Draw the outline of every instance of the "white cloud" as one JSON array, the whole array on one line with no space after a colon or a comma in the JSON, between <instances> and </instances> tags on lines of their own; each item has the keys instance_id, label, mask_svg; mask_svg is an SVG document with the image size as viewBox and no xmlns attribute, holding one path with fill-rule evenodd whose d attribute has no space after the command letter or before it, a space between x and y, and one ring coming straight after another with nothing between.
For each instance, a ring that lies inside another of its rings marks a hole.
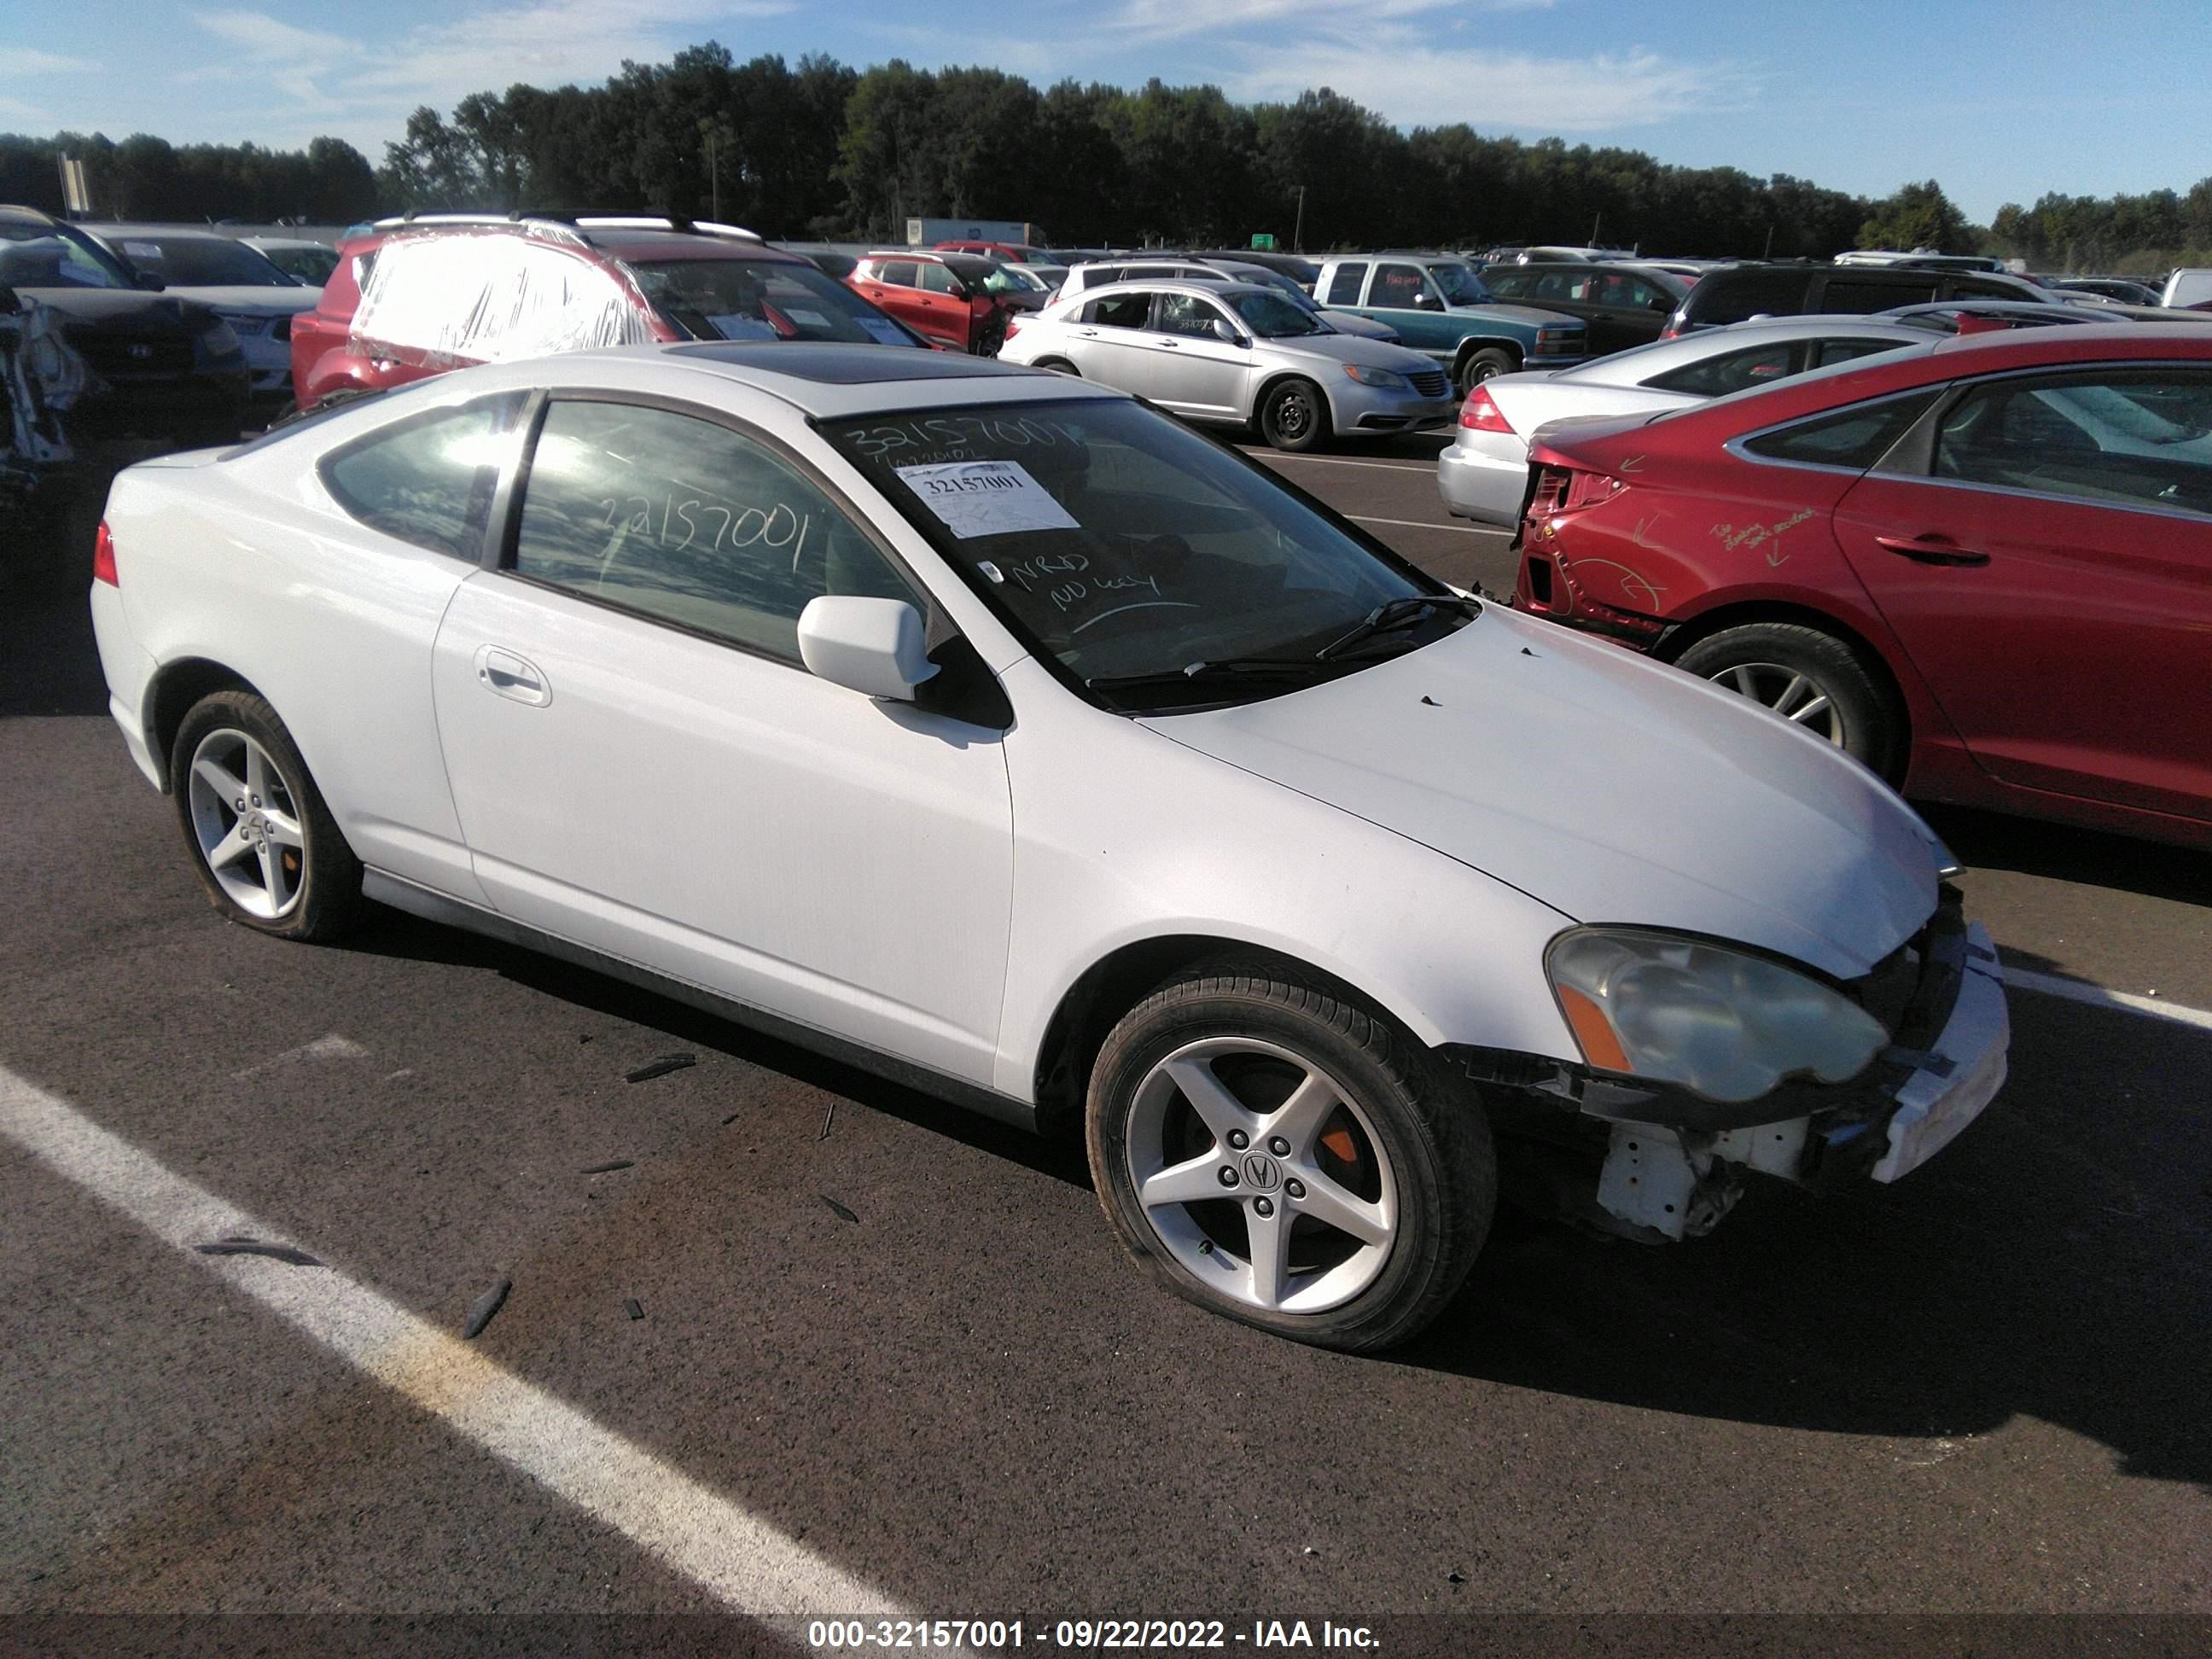
<instances>
[{"instance_id":1,"label":"white cloud","mask_svg":"<svg viewBox=\"0 0 2212 1659\"><path fill-rule=\"evenodd\" d=\"M86 60L25 47L0 46L0 77L14 77L92 69L98 66Z\"/></svg>"},{"instance_id":2,"label":"white cloud","mask_svg":"<svg viewBox=\"0 0 2212 1659\"><path fill-rule=\"evenodd\" d=\"M42 131L50 129L54 124L52 116L46 111L23 100L0 95L0 118L19 120Z\"/></svg>"},{"instance_id":3,"label":"white cloud","mask_svg":"<svg viewBox=\"0 0 2212 1659\"><path fill-rule=\"evenodd\" d=\"M1609 57L1547 56L1436 42L1419 29L1385 25L1358 33L1242 48L1240 67L1224 78L1226 91L1243 100L1286 100L1310 88L1327 86L1406 127L1464 121L1480 130L1536 130L1549 133L1600 132L1741 106L1756 97L1758 80L1744 68L1723 63L1690 63L1639 48Z\"/></svg>"},{"instance_id":4,"label":"white cloud","mask_svg":"<svg viewBox=\"0 0 2212 1659\"><path fill-rule=\"evenodd\" d=\"M1279 40L1287 29L1356 39L1370 32L1376 25L1427 14L1456 14L1455 21L1488 12L1550 9L1556 0L1365 0L1353 10L1340 0L1212 0L1212 3L1193 3L1193 0L1123 0L1120 7L1103 20L1106 29L1148 40L1204 34L1228 38L1255 31Z\"/></svg>"},{"instance_id":5,"label":"white cloud","mask_svg":"<svg viewBox=\"0 0 2212 1659\"><path fill-rule=\"evenodd\" d=\"M614 6L599 0L539 0L538 3L490 8L439 23L417 26L387 40L373 43L295 27L260 11L233 10L193 14L198 25L234 49L231 61L185 72L176 79L186 83L244 82L283 94L291 106L279 112L260 108L252 118L263 142L293 146L323 132L346 138L376 160L385 142L400 137L408 110L425 103L448 112L454 102L477 91L501 92L517 81L551 87L568 81L598 82L616 72L623 59L659 60L702 35L703 25L733 17L767 15L789 9L784 0L636 0ZM284 125L268 131L271 113Z\"/></svg>"},{"instance_id":6,"label":"white cloud","mask_svg":"<svg viewBox=\"0 0 2212 1659\"><path fill-rule=\"evenodd\" d=\"M238 10L195 14L194 20L200 27L240 49L258 63L325 63L358 51L358 44L342 36L301 29L262 13Z\"/></svg>"},{"instance_id":7,"label":"white cloud","mask_svg":"<svg viewBox=\"0 0 2212 1659\"><path fill-rule=\"evenodd\" d=\"M1556 0L1370 0L1354 9L1338 0L1122 0L1103 17L1102 36L1139 48L1173 40L1205 69L1169 79L1217 81L1233 97L1246 100L1282 100L1324 85L1406 127L1464 121L1480 129L1594 134L1742 106L1758 94L1758 78L1741 64L1677 58L1638 46L1589 56L1571 51L1542 56L1485 43L1504 35L1497 14L1549 9Z\"/></svg>"}]
</instances>

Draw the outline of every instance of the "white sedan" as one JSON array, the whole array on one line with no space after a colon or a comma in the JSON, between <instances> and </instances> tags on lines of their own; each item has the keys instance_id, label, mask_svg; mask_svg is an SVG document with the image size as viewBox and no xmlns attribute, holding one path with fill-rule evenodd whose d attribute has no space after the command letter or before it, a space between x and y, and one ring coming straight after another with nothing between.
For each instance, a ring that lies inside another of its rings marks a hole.
<instances>
[{"instance_id":1,"label":"white sedan","mask_svg":"<svg viewBox=\"0 0 2212 1659\"><path fill-rule=\"evenodd\" d=\"M1885 318L1817 314L1771 320L1752 320L1656 342L1567 368L1495 375L1471 391L1461 406L1455 443L1439 455L1438 488L1444 505L1452 514L1496 526L1517 526L1528 491L1529 439L1544 424L1563 419L1614 417L1670 411L1881 352L1928 344L1928 331Z\"/></svg>"},{"instance_id":2,"label":"white sedan","mask_svg":"<svg viewBox=\"0 0 2212 1659\"><path fill-rule=\"evenodd\" d=\"M829 345L696 344L599 352L459 372L341 407L231 450L167 456L119 475L100 531L91 602L114 716L139 769L173 798L185 850L222 915L282 939L331 938L371 899L587 963L1044 1130L1082 1130L1110 1224L1159 1282L1200 1304L1289 1337L1359 1350L1406 1339L1446 1306L1483 1243L1501 1172L1627 1236L1675 1239L1711 1227L1755 1172L1795 1181L1896 1177L1943 1146L1996 1091L2009 1030L1994 956L1943 880L1947 855L1906 805L1836 749L1720 688L1446 588L1240 456L1121 394L969 357Z\"/></svg>"}]
</instances>

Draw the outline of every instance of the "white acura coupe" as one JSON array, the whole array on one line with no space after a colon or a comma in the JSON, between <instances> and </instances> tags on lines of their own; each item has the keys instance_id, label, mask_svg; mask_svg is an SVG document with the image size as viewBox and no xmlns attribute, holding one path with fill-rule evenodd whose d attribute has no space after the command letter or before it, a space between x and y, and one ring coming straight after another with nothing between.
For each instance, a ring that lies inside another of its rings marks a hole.
<instances>
[{"instance_id":1,"label":"white acura coupe","mask_svg":"<svg viewBox=\"0 0 2212 1659\"><path fill-rule=\"evenodd\" d=\"M224 915L284 939L333 938L368 898L589 963L1030 1125L1083 1125L1099 1196L1121 1239L1165 1286L1218 1311L1306 1341L1364 1350L1407 1338L1444 1308L1483 1243L1502 1175L1630 1237L1674 1239L1711 1228L1755 1173L1802 1182L1894 1178L1942 1147L1999 1088L2009 1029L1996 957L1945 882L1948 855L1906 805L1835 748L1722 688L1450 590L1240 455L1117 392L974 358L833 345L704 343L590 353L458 372L301 421L232 450L171 456L128 469L110 495L91 598L113 714L142 771L174 798L187 851Z\"/></svg>"}]
</instances>

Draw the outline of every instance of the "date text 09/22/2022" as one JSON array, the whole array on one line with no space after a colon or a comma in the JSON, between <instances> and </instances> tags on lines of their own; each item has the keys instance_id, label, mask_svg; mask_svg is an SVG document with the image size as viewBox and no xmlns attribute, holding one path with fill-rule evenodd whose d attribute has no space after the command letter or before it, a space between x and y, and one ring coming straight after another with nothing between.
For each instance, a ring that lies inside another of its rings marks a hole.
<instances>
[{"instance_id":1,"label":"date text 09/22/2022","mask_svg":"<svg viewBox=\"0 0 2212 1659\"><path fill-rule=\"evenodd\" d=\"M1073 1651L1189 1651L1227 1649L1373 1650L1378 1644L1367 1626L1302 1620L1253 1620L1248 1628L1233 1628L1223 1620L1063 1620L1032 1622L1023 1620L811 1620L806 1630L807 1645L814 1650L963 1649L986 1651L1017 1651L1032 1644Z\"/></svg>"}]
</instances>

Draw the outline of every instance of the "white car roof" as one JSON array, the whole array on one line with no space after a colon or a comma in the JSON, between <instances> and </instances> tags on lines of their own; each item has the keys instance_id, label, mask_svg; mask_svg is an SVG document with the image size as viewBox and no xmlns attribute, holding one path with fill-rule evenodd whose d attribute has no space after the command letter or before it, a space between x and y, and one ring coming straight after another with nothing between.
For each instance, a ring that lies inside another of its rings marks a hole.
<instances>
[{"instance_id":1,"label":"white car roof","mask_svg":"<svg viewBox=\"0 0 2212 1659\"><path fill-rule=\"evenodd\" d=\"M1813 313L1766 320L1747 320L1636 347L1552 374L1552 378L1609 385L1639 385L1650 377L1711 358L1765 344L1844 337L1894 339L1900 346L1927 343L1928 331L1856 313Z\"/></svg>"},{"instance_id":2,"label":"white car roof","mask_svg":"<svg viewBox=\"0 0 2212 1659\"><path fill-rule=\"evenodd\" d=\"M823 419L956 404L1123 398L1127 394L1055 374L957 353L834 342L688 342L606 349L467 368L422 383L471 395L507 388L541 386L678 391L704 399L713 395L693 377L709 379L731 390L764 394L811 417Z\"/></svg>"},{"instance_id":3,"label":"white car roof","mask_svg":"<svg viewBox=\"0 0 2212 1659\"><path fill-rule=\"evenodd\" d=\"M1233 279L1225 275L1220 281L1170 277L1156 278L1136 277L1085 289L1063 297L1054 304L1054 309L1129 290L1170 291L1220 300L1246 295L1259 295L1281 299L1279 292L1270 286Z\"/></svg>"}]
</instances>

